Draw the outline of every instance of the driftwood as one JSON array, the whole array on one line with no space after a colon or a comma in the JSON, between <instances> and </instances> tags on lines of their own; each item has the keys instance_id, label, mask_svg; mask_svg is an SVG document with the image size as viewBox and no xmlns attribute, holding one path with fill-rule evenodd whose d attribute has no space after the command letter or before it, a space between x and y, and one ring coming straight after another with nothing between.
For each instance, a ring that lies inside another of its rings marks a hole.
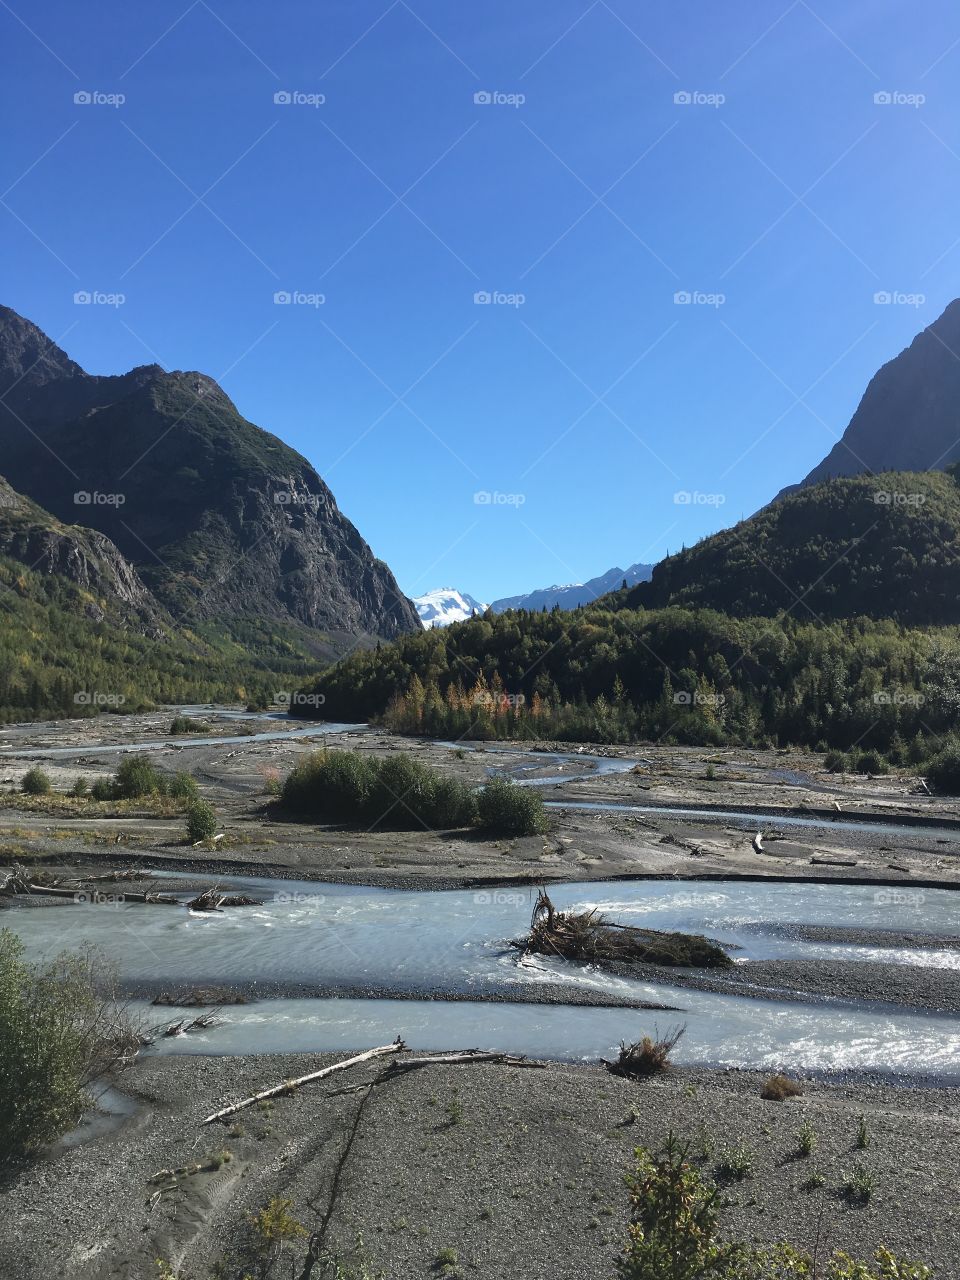
<instances>
[{"instance_id":1,"label":"driftwood","mask_svg":"<svg viewBox=\"0 0 960 1280\"><path fill-rule=\"evenodd\" d=\"M384 1055L399 1053L406 1047L399 1037L394 1043L369 1050L363 1053L300 1077L284 1081L230 1106L223 1108L204 1119L201 1123L205 1125L225 1118L249 1107L260 1101L289 1092L301 1085L325 1078L337 1072Z\"/></svg>"},{"instance_id":2,"label":"driftwood","mask_svg":"<svg viewBox=\"0 0 960 1280\"><path fill-rule=\"evenodd\" d=\"M530 1060L525 1057L512 1055L503 1052L472 1050L422 1057L392 1060L388 1068L388 1074L410 1070L431 1065L443 1065L488 1062L514 1066L539 1069L545 1067L545 1063Z\"/></svg>"},{"instance_id":3,"label":"driftwood","mask_svg":"<svg viewBox=\"0 0 960 1280\"><path fill-rule=\"evenodd\" d=\"M225 907L247 906L262 905L261 901L250 897L244 894L225 894L215 886L205 890L186 904L189 909L195 911L218 911Z\"/></svg>"},{"instance_id":4,"label":"driftwood","mask_svg":"<svg viewBox=\"0 0 960 1280\"><path fill-rule=\"evenodd\" d=\"M182 905L179 899L168 894L158 893L138 893L124 892L114 895L101 894L98 890L85 890L82 885L75 888L61 887L25 882L13 892L26 895L51 896L71 899L78 902L88 901L95 903L100 900L134 902L151 905L159 904L166 905Z\"/></svg>"},{"instance_id":5,"label":"driftwood","mask_svg":"<svg viewBox=\"0 0 960 1280\"><path fill-rule=\"evenodd\" d=\"M759 854L763 853L764 851L762 840L763 832L758 832L754 837L752 842L755 852Z\"/></svg>"},{"instance_id":6,"label":"driftwood","mask_svg":"<svg viewBox=\"0 0 960 1280\"><path fill-rule=\"evenodd\" d=\"M522 960L532 953L555 956L572 961L597 964L632 963L695 967L728 967L733 963L722 947L703 936L653 930L608 921L595 909L580 913L557 910L545 890L541 888L532 914L530 931L527 937L512 944L523 951Z\"/></svg>"}]
</instances>

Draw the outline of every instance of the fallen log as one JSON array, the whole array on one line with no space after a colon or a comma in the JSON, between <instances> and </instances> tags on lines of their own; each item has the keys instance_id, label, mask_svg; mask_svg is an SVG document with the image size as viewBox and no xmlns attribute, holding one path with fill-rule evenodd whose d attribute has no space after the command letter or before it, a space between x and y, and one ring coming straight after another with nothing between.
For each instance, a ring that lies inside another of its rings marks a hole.
<instances>
[{"instance_id":1,"label":"fallen log","mask_svg":"<svg viewBox=\"0 0 960 1280\"><path fill-rule=\"evenodd\" d=\"M754 850L758 854L762 854L764 851L762 840L763 832L758 832L754 837L752 842Z\"/></svg>"},{"instance_id":2,"label":"fallen log","mask_svg":"<svg viewBox=\"0 0 960 1280\"><path fill-rule=\"evenodd\" d=\"M530 1060L523 1056L516 1056L503 1052L471 1050L421 1057L393 1060L389 1065L387 1074L404 1071L431 1065L445 1065L484 1062L539 1069L545 1067L545 1063Z\"/></svg>"},{"instance_id":3,"label":"fallen log","mask_svg":"<svg viewBox=\"0 0 960 1280\"><path fill-rule=\"evenodd\" d=\"M403 1041L399 1038L391 1044L378 1047L295 1079L289 1079L218 1111L204 1119L201 1123L205 1125L223 1119L249 1107L265 1099L289 1092L301 1085L325 1078L337 1072L381 1056L402 1052L406 1047Z\"/></svg>"}]
</instances>

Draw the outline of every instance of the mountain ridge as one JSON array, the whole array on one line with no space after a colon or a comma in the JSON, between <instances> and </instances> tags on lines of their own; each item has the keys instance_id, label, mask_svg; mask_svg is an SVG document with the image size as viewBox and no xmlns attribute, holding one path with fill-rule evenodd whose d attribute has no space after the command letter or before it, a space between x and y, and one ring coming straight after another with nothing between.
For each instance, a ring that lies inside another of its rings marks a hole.
<instances>
[{"instance_id":1,"label":"mountain ridge","mask_svg":"<svg viewBox=\"0 0 960 1280\"><path fill-rule=\"evenodd\" d=\"M915 336L909 345L875 372L843 434L827 454L798 484L782 489L777 498L829 478L869 473L941 470L960 459L960 298L949 303L939 317Z\"/></svg>"},{"instance_id":2,"label":"mountain ridge","mask_svg":"<svg viewBox=\"0 0 960 1280\"><path fill-rule=\"evenodd\" d=\"M246 420L216 381L198 372L169 372L147 364L121 375L90 376L28 320L5 307L0 310L0 436L4 444L3 469L12 485L64 522L82 521L112 539L173 619L215 620L227 627L256 617L296 627L320 651L337 646L336 635L390 638L419 627L419 619L391 573L338 508L334 496L308 460L267 431Z\"/></svg>"}]
</instances>

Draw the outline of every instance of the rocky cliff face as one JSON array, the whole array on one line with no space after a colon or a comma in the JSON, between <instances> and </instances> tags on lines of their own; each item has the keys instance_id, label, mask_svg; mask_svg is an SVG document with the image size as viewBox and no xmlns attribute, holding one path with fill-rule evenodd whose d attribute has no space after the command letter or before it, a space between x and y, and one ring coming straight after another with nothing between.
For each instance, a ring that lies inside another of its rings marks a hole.
<instances>
[{"instance_id":1,"label":"rocky cliff face","mask_svg":"<svg viewBox=\"0 0 960 1280\"><path fill-rule=\"evenodd\" d=\"M882 367L873 378L842 437L822 462L801 482L805 487L833 477L890 471L919 471L941 469L960 458L960 300L955 301L897 357Z\"/></svg>"},{"instance_id":2,"label":"rocky cliff face","mask_svg":"<svg viewBox=\"0 0 960 1280\"><path fill-rule=\"evenodd\" d=\"M25 569L76 588L75 606L93 621L110 620L160 638L167 620L135 570L108 537L96 531L63 525L12 488L4 478L0 476L0 556L19 562Z\"/></svg>"},{"instance_id":3,"label":"rocky cliff face","mask_svg":"<svg viewBox=\"0 0 960 1280\"><path fill-rule=\"evenodd\" d=\"M175 621L275 621L330 635L392 637L421 628L413 604L402 595L389 568L374 556L311 464L281 441L243 418L223 390L206 375L147 366L117 378L89 377L38 330L14 312L0 310L0 394L12 412L0 417L3 467L12 483L62 520L92 526L113 541Z\"/></svg>"}]
</instances>

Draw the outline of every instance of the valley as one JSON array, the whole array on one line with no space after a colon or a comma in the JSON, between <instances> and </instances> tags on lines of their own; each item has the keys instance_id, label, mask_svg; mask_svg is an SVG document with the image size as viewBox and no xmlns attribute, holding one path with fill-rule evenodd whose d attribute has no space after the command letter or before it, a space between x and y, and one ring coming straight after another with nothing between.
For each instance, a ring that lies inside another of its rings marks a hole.
<instances>
[{"instance_id":1,"label":"valley","mask_svg":"<svg viewBox=\"0 0 960 1280\"><path fill-rule=\"evenodd\" d=\"M92 900L9 896L0 912L34 961L93 942L115 967L121 996L143 1026L160 1028L204 1012L210 1026L153 1041L102 1099L107 1117L55 1155L56 1180L28 1170L0 1195L8 1213L22 1213L24 1196L75 1226L70 1254L51 1242L63 1275L81 1280L148 1275L154 1256L195 1265L231 1254L249 1212L282 1187L298 1206L324 1202L325 1244L354 1259L358 1234L372 1265L388 1256L415 1273L448 1248L485 1275L536 1277L534 1223L545 1221L564 1243L566 1277L619 1248L620 1172L633 1144L662 1141L671 1125L709 1145L736 1131L755 1165L732 1207L737 1228L769 1240L805 1229L804 1163L783 1163L800 1117L823 1133L816 1163L828 1182L842 1180L845 1142L863 1114L875 1135L869 1163L878 1186L871 1209L828 1208L832 1239L865 1251L897 1230L916 1250L953 1277L954 1226L909 1217L926 1187L956 1178L954 1147L922 1138L955 1123L949 1100L960 1079L960 945L954 896L960 889L960 812L954 802L919 792L914 775L832 776L810 752L514 743L439 743L229 706L193 705L117 717L6 726L0 742L0 850L5 861L55 883L95 883ZM492 840L467 831L369 830L292 821L272 807L271 783L319 746L381 756L406 753L475 787L495 773L549 796L548 834ZM615 921L706 934L731 948L732 970L598 969L511 951L543 883L560 908L594 906ZM429 1066L395 1075L367 1068L346 1087L309 1085L208 1142L197 1120L227 1100L401 1036L416 1055L472 1046L528 1055L547 1066ZM67 794L78 775L94 783L141 753L168 775L187 770L216 810L221 838L198 848L184 840L182 818L148 803L75 800ZM621 1042L683 1025L673 1072L638 1085L598 1067ZM188 899L208 885L243 892L262 904L212 915L121 900L146 888ZM416 1142L430 1171L417 1185L372 1175L372 1158ZM804 1098L784 1105L759 1099L764 1072L783 1069L803 1082ZM232 1160L151 1190L155 1171L205 1161L219 1140ZM50 776L51 794L25 797L19 785L37 764ZM539 1212L530 1216L520 1170L536 1162ZM175 715L202 723L202 733L170 735ZM907 1148L915 1171L904 1179L894 1171ZM494 1222L511 1226L510 1264ZM123 1203L106 1224L102 1204Z\"/></svg>"}]
</instances>

